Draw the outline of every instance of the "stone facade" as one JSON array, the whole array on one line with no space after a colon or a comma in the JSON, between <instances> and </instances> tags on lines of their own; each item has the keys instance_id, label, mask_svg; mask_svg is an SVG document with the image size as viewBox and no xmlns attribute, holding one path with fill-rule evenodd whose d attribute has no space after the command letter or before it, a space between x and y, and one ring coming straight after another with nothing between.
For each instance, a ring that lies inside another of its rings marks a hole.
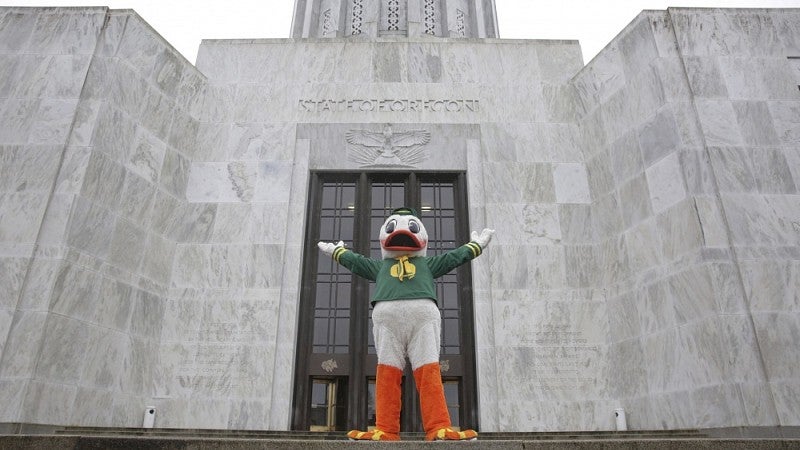
<instances>
[{"instance_id":1,"label":"stone facade","mask_svg":"<svg viewBox=\"0 0 800 450\"><path fill-rule=\"evenodd\" d=\"M457 170L467 172L470 228L494 227L498 231L488 254L473 264L480 431L513 431L614 429L613 408L625 407L631 429L800 425L800 351L794 338L800 334L800 10L674 9L642 12L586 67L577 42L410 36L380 36L204 41L194 68L132 11L101 8L0 8L0 405L0 422L139 427L146 404L157 406L157 427L288 430L309 177L312 170L360 170L368 164L346 143L349 130L427 131L431 136L424 155L408 164L418 170Z\"/></svg>"}]
</instances>

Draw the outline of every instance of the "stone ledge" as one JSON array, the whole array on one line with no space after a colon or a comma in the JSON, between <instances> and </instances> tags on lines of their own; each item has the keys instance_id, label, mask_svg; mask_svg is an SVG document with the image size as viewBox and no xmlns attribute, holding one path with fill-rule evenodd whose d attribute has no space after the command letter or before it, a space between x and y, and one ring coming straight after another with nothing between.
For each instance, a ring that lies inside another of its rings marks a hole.
<instances>
[{"instance_id":1,"label":"stone ledge","mask_svg":"<svg viewBox=\"0 0 800 450\"><path fill-rule=\"evenodd\" d=\"M680 449L794 449L800 447L800 439L672 439L655 440L651 439L601 440L566 440L532 441L522 440L429 443L417 441L392 443L368 442L355 444L348 441L241 439L154 438L148 437L96 437L74 436L32 435L0 435L0 447L6 450L73 449L126 449L131 448L169 450L220 450L224 449L241 450L304 449L308 450L351 449L356 445L361 449L384 449L388 446L405 449L429 449L432 445L441 450L472 448L476 449L507 450L546 449L561 450L592 449L601 448L605 450L626 449L653 449L657 450Z\"/></svg>"}]
</instances>

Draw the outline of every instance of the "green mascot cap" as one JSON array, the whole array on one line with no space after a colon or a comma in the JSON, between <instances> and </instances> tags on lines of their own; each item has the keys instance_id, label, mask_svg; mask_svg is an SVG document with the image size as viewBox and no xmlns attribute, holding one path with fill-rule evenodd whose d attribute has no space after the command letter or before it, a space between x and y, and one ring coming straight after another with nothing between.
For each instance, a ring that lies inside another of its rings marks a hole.
<instances>
[{"instance_id":1,"label":"green mascot cap","mask_svg":"<svg viewBox=\"0 0 800 450\"><path fill-rule=\"evenodd\" d=\"M416 209L408 207L400 207L402 208L397 208L392 211L391 215L412 215L416 217L420 217L419 216L416 210Z\"/></svg>"}]
</instances>

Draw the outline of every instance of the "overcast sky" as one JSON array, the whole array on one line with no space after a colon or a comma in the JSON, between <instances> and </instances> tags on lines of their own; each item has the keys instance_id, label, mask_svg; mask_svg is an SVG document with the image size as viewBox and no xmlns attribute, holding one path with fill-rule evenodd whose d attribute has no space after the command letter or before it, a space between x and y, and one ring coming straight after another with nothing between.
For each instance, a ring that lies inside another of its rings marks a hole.
<instances>
[{"instance_id":1,"label":"overcast sky","mask_svg":"<svg viewBox=\"0 0 800 450\"><path fill-rule=\"evenodd\" d=\"M294 0L96 0L92 1L70 0L28 0L0 1L0 6L65 6L102 5L117 9L133 9L191 62L195 61L201 39L272 38L284 38L289 36ZM580 41L585 62L589 61L606 45L641 11L647 9L663 10L670 6L709 7L783 7L800 8L800 0L557 0L496 0L500 37L508 39L571 39Z\"/></svg>"}]
</instances>

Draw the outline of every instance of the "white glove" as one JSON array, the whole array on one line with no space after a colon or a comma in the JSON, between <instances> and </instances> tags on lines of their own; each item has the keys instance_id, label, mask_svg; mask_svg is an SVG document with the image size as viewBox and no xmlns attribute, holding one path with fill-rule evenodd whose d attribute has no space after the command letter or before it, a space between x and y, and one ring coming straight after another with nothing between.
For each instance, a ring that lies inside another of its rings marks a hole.
<instances>
[{"instance_id":1,"label":"white glove","mask_svg":"<svg viewBox=\"0 0 800 450\"><path fill-rule=\"evenodd\" d=\"M318 246L321 251L328 256L332 255L336 248L340 247L344 247L343 241L339 241L339 242L335 244L326 242L318 242Z\"/></svg>"},{"instance_id":2,"label":"white glove","mask_svg":"<svg viewBox=\"0 0 800 450\"><path fill-rule=\"evenodd\" d=\"M492 229L485 228L479 233L476 231L472 231L471 236L471 240L477 243L482 249L486 247L491 240L492 237L495 232L496 231Z\"/></svg>"}]
</instances>

